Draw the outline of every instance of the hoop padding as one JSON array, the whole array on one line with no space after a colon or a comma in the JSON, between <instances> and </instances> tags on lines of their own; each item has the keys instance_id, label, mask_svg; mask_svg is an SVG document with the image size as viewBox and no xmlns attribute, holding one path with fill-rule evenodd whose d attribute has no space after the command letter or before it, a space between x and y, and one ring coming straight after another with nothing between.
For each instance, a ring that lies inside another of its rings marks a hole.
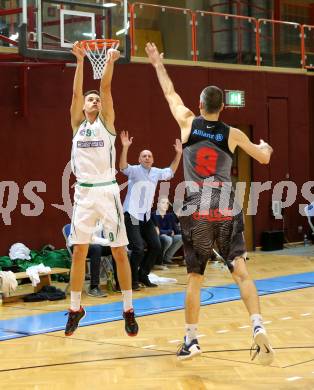
<instances>
[{"instance_id":1,"label":"hoop padding","mask_svg":"<svg viewBox=\"0 0 314 390\"><path fill-rule=\"evenodd\" d=\"M108 40L101 39L97 40L91 40L81 41L84 50L92 66L93 70L93 79L101 79L103 75L104 71L104 66L106 62L107 58L107 53L110 48L117 49L119 45L119 40Z\"/></svg>"}]
</instances>

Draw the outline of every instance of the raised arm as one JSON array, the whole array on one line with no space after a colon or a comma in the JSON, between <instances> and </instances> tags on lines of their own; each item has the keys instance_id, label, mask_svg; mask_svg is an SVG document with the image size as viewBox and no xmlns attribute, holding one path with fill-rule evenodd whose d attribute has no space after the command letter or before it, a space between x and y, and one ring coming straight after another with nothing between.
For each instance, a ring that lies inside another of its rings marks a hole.
<instances>
[{"instance_id":1,"label":"raised arm","mask_svg":"<svg viewBox=\"0 0 314 390\"><path fill-rule=\"evenodd\" d=\"M120 170L126 169L128 166L127 158L128 150L132 143L133 139L133 137L130 137L129 139L128 132L124 131L123 130L120 134L121 144L122 142L122 151L120 156L119 165Z\"/></svg>"},{"instance_id":2,"label":"raised arm","mask_svg":"<svg viewBox=\"0 0 314 390\"><path fill-rule=\"evenodd\" d=\"M230 130L229 143L229 147L232 152L238 146L240 147L248 154L253 158L262 164L268 164L270 160L271 154L274 152L271 146L260 139L260 144L256 144L252 143L246 135L240 130L235 128L231 128Z\"/></svg>"},{"instance_id":3,"label":"raised arm","mask_svg":"<svg viewBox=\"0 0 314 390\"><path fill-rule=\"evenodd\" d=\"M183 143L187 142L190 134L192 122L195 116L193 112L185 106L180 96L176 92L173 84L162 62L163 54L159 54L157 47L154 43L147 43L145 49L149 59L151 63L154 67L156 71L158 79L166 99L168 102L171 111L174 117L178 123L180 127L181 131L181 139Z\"/></svg>"},{"instance_id":4,"label":"raised arm","mask_svg":"<svg viewBox=\"0 0 314 390\"><path fill-rule=\"evenodd\" d=\"M175 173L179 165L182 154L182 144L180 140L178 139L177 138L174 146L176 153L175 157L170 166L170 167L174 174Z\"/></svg>"},{"instance_id":5,"label":"raised arm","mask_svg":"<svg viewBox=\"0 0 314 390\"><path fill-rule=\"evenodd\" d=\"M74 78L73 84L73 88L72 101L70 110L71 116L71 123L73 132L76 132L80 124L84 120L83 107L84 103L83 90L83 75L84 59L85 53L81 47L79 42L75 42L72 49L72 52L75 56L77 60L77 65Z\"/></svg>"},{"instance_id":6,"label":"raised arm","mask_svg":"<svg viewBox=\"0 0 314 390\"><path fill-rule=\"evenodd\" d=\"M113 105L113 101L111 91L111 84L113 73L114 67L114 63L120 56L120 52L117 50L112 48L107 51L107 59L104 67L104 71L103 75L101 79L100 87L101 109L101 114L105 122L106 127L110 132L115 133L114 123L115 115Z\"/></svg>"}]
</instances>

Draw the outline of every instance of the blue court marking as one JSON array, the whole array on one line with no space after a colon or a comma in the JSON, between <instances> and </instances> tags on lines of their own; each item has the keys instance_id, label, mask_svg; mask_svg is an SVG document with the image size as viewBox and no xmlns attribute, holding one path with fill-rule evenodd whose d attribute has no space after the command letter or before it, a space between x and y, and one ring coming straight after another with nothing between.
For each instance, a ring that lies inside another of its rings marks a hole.
<instances>
[{"instance_id":1,"label":"blue court marking","mask_svg":"<svg viewBox=\"0 0 314 390\"><path fill-rule=\"evenodd\" d=\"M30 316L21 317L7 320L0 320L0 341L39 334L63 330L65 326L66 320L65 311L60 312L53 312ZM137 317L161 313L183 309L185 294L184 292L173 293L142 298L134 299L134 305ZM275 277L267 279L257 280L256 285L260 295L267 295L292 290L310 287L314 287L314 272ZM80 326L85 326L121 320L122 318L122 302L117 302L86 307L86 317L80 322ZM241 299L238 287L234 284L225 285L205 288L201 290L201 306L237 300Z\"/></svg>"}]
</instances>

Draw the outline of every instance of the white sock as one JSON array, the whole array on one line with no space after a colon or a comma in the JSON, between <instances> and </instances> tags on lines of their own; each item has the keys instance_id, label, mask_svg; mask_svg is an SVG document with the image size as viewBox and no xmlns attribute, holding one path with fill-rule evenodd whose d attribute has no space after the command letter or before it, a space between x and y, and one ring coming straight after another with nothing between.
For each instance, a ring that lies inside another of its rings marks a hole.
<instances>
[{"instance_id":1,"label":"white sock","mask_svg":"<svg viewBox=\"0 0 314 390\"><path fill-rule=\"evenodd\" d=\"M121 290L123 298L123 308L124 312L125 312L133 308L132 299L132 290Z\"/></svg>"},{"instance_id":2,"label":"white sock","mask_svg":"<svg viewBox=\"0 0 314 390\"><path fill-rule=\"evenodd\" d=\"M260 326L260 327L264 328L263 323L263 322L261 314L253 314L253 316L252 314L250 318L252 322L253 331L256 326Z\"/></svg>"},{"instance_id":3,"label":"white sock","mask_svg":"<svg viewBox=\"0 0 314 390\"><path fill-rule=\"evenodd\" d=\"M190 344L194 338L195 340L197 336L197 334L196 336L197 328L198 324L185 324L186 334L186 341L185 339L186 344Z\"/></svg>"},{"instance_id":4,"label":"white sock","mask_svg":"<svg viewBox=\"0 0 314 390\"><path fill-rule=\"evenodd\" d=\"M80 306L81 298L81 292L71 291L71 302L70 309L73 311L79 311L81 304Z\"/></svg>"}]
</instances>

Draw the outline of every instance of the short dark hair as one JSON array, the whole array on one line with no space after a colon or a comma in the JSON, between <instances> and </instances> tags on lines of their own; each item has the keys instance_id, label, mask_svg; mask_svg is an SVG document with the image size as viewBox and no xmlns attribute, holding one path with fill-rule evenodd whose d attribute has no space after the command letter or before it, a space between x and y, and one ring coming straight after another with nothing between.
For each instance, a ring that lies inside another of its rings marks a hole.
<instances>
[{"instance_id":1,"label":"short dark hair","mask_svg":"<svg viewBox=\"0 0 314 390\"><path fill-rule=\"evenodd\" d=\"M84 98L90 94L95 94L99 96L100 96L100 95L99 91L95 90L90 90L86 92L85 92L83 96L84 96Z\"/></svg>"},{"instance_id":2,"label":"short dark hair","mask_svg":"<svg viewBox=\"0 0 314 390\"><path fill-rule=\"evenodd\" d=\"M207 86L202 92L200 98L201 103L203 103L205 111L210 114L217 113L220 109L223 103L223 91L219 88L215 86Z\"/></svg>"}]
</instances>

